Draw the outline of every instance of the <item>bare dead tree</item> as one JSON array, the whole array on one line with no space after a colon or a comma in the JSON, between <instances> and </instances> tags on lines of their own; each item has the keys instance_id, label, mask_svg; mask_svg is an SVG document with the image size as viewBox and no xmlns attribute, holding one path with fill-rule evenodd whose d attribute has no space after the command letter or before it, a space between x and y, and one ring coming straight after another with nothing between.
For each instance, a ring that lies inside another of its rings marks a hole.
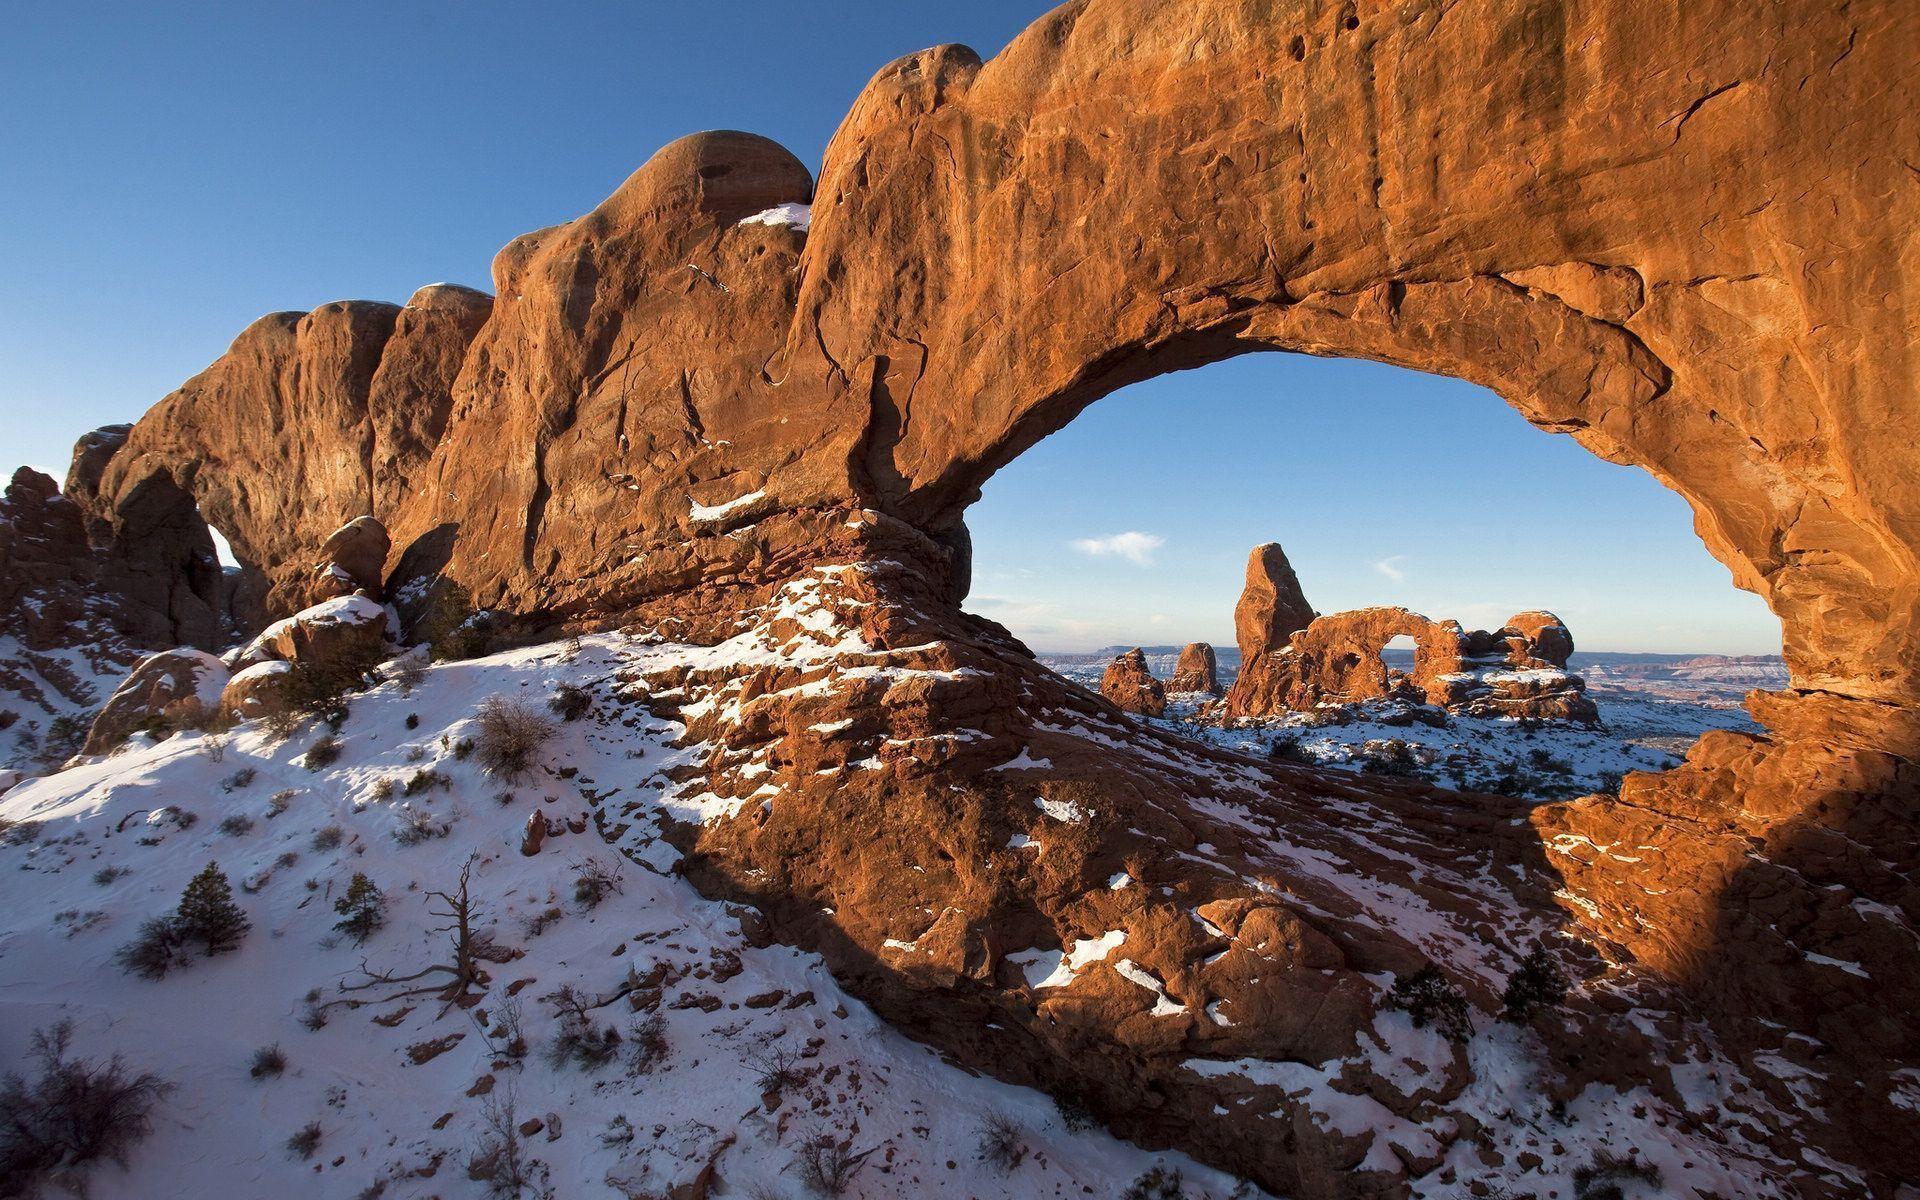
<instances>
[{"instance_id":1,"label":"bare dead tree","mask_svg":"<svg viewBox=\"0 0 1920 1200\"><path fill-rule=\"evenodd\" d=\"M456 1005L465 1007L475 999L474 989L481 986L486 978L479 965L486 942L475 930L476 910L470 895L470 878L475 856L470 854L461 870L454 890L426 892L429 902L438 901L443 907L429 909L429 913L448 922L431 930L449 935L449 962L434 963L418 971L403 975L390 972L374 972L363 959L359 969L366 978L358 983L342 985L342 993L358 993L411 984L417 984L367 1002L348 997L334 1003L384 1003L408 997L437 994L443 1001L442 1013Z\"/></svg>"}]
</instances>

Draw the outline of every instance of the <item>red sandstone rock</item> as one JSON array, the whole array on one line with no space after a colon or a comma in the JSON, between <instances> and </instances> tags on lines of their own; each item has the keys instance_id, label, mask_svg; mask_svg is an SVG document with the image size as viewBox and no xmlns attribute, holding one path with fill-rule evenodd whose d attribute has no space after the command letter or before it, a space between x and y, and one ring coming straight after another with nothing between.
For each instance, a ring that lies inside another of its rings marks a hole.
<instances>
[{"instance_id":1,"label":"red sandstone rock","mask_svg":"<svg viewBox=\"0 0 1920 1200\"><path fill-rule=\"evenodd\" d=\"M380 593L385 563L390 550L390 539L384 526L372 516L363 515L348 522L329 536L321 548L315 571L313 591L315 602L360 592L375 596Z\"/></svg>"},{"instance_id":2,"label":"red sandstone rock","mask_svg":"<svg viewBox=\"0 0 1920 1200\"><path fill-rule=\"evenodd\" d=\"M1221 691L1217 678L1216 656L1212 646L1204 642L1192 642L1181 651L1174 675L1166 687L1170 693L1195 693L1217 696Z\"/></svg>"},{"instance_id":3,"label":"red sandstone rock","mask_svg":"<svg viewBox=\"0 0 1920 1200\"><path fill-rule=\"evenodd\" d=\"M236 655L236 664L249 664L275 659L291 661L304 660L342 662L355 660L376 661L397 633L391 612L379 603L364 596L350 595L319 603L268 627Z\"/></svg>"},{"instance_id":4,"label":"red sandstone rock","mask_svg":"<svg viewBox=\"0 0 1920 1200\"><path fill-rule=\"evenodd\" d=\"M233 673L222 691L219 706L222 711L240 719L250 719L268 716L286 709L287 705L282 686L292 666L289 662L275 659L252 664Z\"/></svg>"},{"instance_id":5,"label":"red sandstone rock","mask_svg":"<svg viewBox=\"0 0 1920 1200\"><path fill-rule=\"evenodd\" d=\"M1135 648L1116 657L1103 672L1100 689L1102 695L1123 711L1153 717L1163 715L1166 701L1164 686L1151 674L1142 649Z\"/></svg>"},{"instance_id":6,"label":"red sandstone rock","mask_svg":"<svg viewBox=\"0 0 1920 1200\"><path fill-rule=\"evenodd\" d=\"M202 725L216 712L229 672L220 660L201 651L183 648L154 654L141 661L108 700L94 720L83 754L103 754L122 744L129 736L156 721L169 729Z\"/></svg>"},{"instance_id":7,"label":"red sandstone rock","mask_svg":"<svg viewBox=\"0 0 1920 1200\"><path fill-rule=\"evenodd\" d=\"M1304 596L1292 566L1277 542L1256 546L1249 556L1243 590L1235 608L1236 640L1242 656L1242 670L1263 655L1283 650L1293 634L1306 627L1316 615Z\"/></svg>"},{"instance_id":8,"label":"red sandstone rock","mask_svg":"<svg viewBox=\"0 0 1920 1200\"><path fill-rule=\"evenodd\" d=\"M400 362L401 309L354 302L264 319L111 449L103 438L69 476L95 546L157 641L213 639L226 601L194 505L260 570L264 615L293 612L308 550L346 519L370 511L394 532L403 579L441 572L480 603L530 621L634 619L707 641L742 633L738 614L823 565L900 563L907 579L847 585L876 610L850 618L924 677L854 680L835 698L787 697L799 665L706 682L765 702L708 735L771 751L791 776L769 816L703 827L688 871L713 893L760 902L785 937L819 947L852 990L963 1061L1049 1087L1080 1089L1129 1136L1181 1145L1282 1191L1353 1192L1364 1147L1289 1109L1282 1137L1214 1114L1225 1093L1177 1065L1200 1053L1324 1062L1372 1019L1370 972L1411 970L1427 952L1360 918L1329 934L1350 970L1265 972L1206 932L1181 907L1216 902L1252 867L1347 913L1356 899L1201 814L1207 773L1169 777L1153 734L1108 725L1096 750L1037 715L1071 694L1048 691L1002 635L953 611L966 586L965 508L992 472L1119 385L1261 347L1386 360L1475 381L1610 460L1646 466L1690 501L1706 545L1782 617L1795 692L1754 702L1769 736L1705 738L1678 772L1629 779L1622 797L1539 807L1527 837L1511 807L1335 780L1272 776L1256 821L1270 846L1304 846L1433 898L1437 929L1543 925L1558 894L1564 928L1689 989L1736 1052L1808 1045L1825 1057L1786 1104L1811 1126L1756 1131L1858 1167L1882 1195L1920 1172L1888 1065L1920 1061L1910 929L1920 746L1920 497L1914 471L1910 242L1920 209L1904 147L1920 142L1913 6L1526 5L1267 6L1222 0L1088 0L1056 9L991 60L943 46L889 64L862 90L813 183L778 146L741 134L703 134L666 148L590 215L515 241L496 260L497 301L481 323L472 305ZM1184 1014L1154 1016L1154 994L1103 960L1036 1019L1005 949L1063 947L1117 928ZM1083 786L1140 826L1051 829L1057 853L1008 849L1035 789L995 783L1016 752L1049 766L1021 783ZM913 941L915 901L946 916L925 964L888 960L884 939ZM1094 886L1106 874L1155 867L1179 894L1170 902ZM1623 1030L1599 1025L1578 1056L1624 1082ZM812 201L812 227L742 220L778 203ZM378 430L398 427L406 448L382 488ZM842 719L873 740L844 772L855 743L807 731ZM1260 1015L1247 1027L1201 1021L1204 1001ZM1371 666L1320 663L1346 689L1375 682ZM1522 881L1499 902L1469 886L1494 876ZM393 415L374 415L376 382L391 374ZM1165 851L1222 855L1217 876ZM1270 697L1292 679L1276 668L1250 683ZM753 794L720 763L706 783Z\"/></svg>"}]
</instances>

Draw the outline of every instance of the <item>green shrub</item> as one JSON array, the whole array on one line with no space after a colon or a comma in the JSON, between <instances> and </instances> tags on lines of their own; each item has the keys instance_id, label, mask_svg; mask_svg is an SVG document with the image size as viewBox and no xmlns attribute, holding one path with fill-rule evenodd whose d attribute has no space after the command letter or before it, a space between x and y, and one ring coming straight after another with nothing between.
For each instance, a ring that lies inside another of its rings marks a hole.
<instances>
[{"instance_id":1,"label":"green shrub","mask_svg":"<svg viewBox=\"0 0 1920 1200\"><path fill-rule=\"evenodd\" d=\"M1391 993L1390 1006L1407 1011L1417 1029L1432 1025L1445 1037L1458 1043L1468 1040L1472 1034L1470 1010L1464 995L1430 963L1411 976L1396 983Z\"/></svg>"},{"instance_id":2,"label":"green shrub","mask_svg":"<svg viewBox=\"0 0 1920 1200\"><path fill-rule=\"evenodd\" d=\"M343 916L334 926L356 944L364 943L370 935L385 924L386 903L383 895L365 873L355 873L346 891L334 904L335 911Z\"/></svg>"}]
</instances>

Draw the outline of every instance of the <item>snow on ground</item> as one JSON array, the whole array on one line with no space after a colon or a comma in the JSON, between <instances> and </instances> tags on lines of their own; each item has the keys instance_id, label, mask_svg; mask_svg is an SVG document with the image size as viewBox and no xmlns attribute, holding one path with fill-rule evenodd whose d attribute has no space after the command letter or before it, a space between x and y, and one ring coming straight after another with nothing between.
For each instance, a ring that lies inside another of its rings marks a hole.
<instances>
[{"instance_id":1,"label":"snow on ground","mask_svg":"<svg viewBox=\"0 0 1920 1200\"><path fill-rule=\"evenodd\" d=\"M677 854L628 811L668 801L665 768L700 757L703 747L673 745L681 730L616 695L613 674L716 653L608 635L431 667L411 692L392 682L353 699L337 762L311 771L300 761L319 728L277 744L253 722L225 737L188 732L21 785L0 798L0 818L14 823L0 847L0 1064L21 1063L32 1031L70 1017L80 1057L119 1055L175 1084L151 1137L93 1179L96 1200L184 1197L451 1197L488 1194L467 1172L490 1105L541 1125L525 1139L544 1196L659 1195L712 1163L732 1195L804 1196L799 1149L824 1133L868 1154L849 1194L992 1197L1113 1196L1156 1162L1184 1170L1191 1195L1229 1195L1235 1182L1176 1155L1151 1154L1099 1132L1070 1132L1047 1096L971 1075L900 1035L839 989L818 957L785 946L752 947L733 908L703 899L671 871ZM323 1028L308 1028L308 1013L370 969L406 974L443 958L426 892L450 888L470 854L481 921L511 961L489 964L489 991L472 1014L425 997L329 1011ZM170 911L187 879L216 860L254 926L239 948L151 982L123 974L112 957L145 918ZM540 704L563 681L594 689L594 713L564 727L532 778L511 785L485 776L461 747L480 701L496 693ZM595 1013L623 1035L622 1059L592 1072L551 1065L544 1054L557 1023L545 998L565 983L596 999L614 995L632 973L660 981L665 1057L643 1071L626 1058L644 1017L621 999ZM336 935L333 903L359 871L385 892L388 924L359 947ZM523 857L520 835L534 806L575 823L616 792L623 810L614 850L588 824ZM1012 1120L1027 1152L1009 1172L981 1161L980 1130L996 1114ZM495 1025L515 1002L532 1051L520 1062L495 1057L476 1018L483 1010ZM591 859L619 870L620 892L591 908L573 898L576 870ZM286 1053L283 1077L251 1078L253 1053L276 1044ZM762 1095L765 1067L787 1057L793 1073L779 1096ZM311 1159L297 1158L287 1139L312 1121L321 1134ZM407 845L396 838L414 815L444 835ZM184 828L160 809L193 814Z\"/></svg>"},{"instance_id":2,"label":"snow on ground","mask_svg":"<svg viewBox=\"0 0 1920 1200\"><path fill-rule=\"evenodd\" d=\"M1445 786L1557 799L1615 788L1626 771L1658 771L1678 765L1689 745L1713 728L1756 732L1760 726L1722 695L1676 698L1658 683L1646 684L1624 673L1589 691L1599 711L1602 725L1593 729L1561 723L1448 715L1442 728L1418 720L1438 713L1389 701L1345 707L1346 724L1327 723L1328 714L1291 714L1222 726L1196 719L1203 696L1171 696L1165 718L1147 723L1257 757L1273 754L1336 768L1417 776ZM1071 680L1097 690L1100 665L1082 661L1086 656L1043 656L1041 661Z\"/></svg>"}]
</instances>

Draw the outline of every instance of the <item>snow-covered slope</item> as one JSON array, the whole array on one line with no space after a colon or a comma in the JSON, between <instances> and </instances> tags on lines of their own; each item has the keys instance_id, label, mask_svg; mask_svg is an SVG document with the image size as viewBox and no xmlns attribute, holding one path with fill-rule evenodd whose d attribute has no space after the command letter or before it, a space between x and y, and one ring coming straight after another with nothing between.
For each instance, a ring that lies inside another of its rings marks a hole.
<instances>
[{"instance_id":1,"label":"snow-covered slope","mask_svg":"<svg viewBox=\"0 0 1920 1200\"><path fill-rule=\"evenodd\" d=\"M483 1196L488 1185L468 1179L469 1161L510 1097L516 1122L541 1122L524 1140L540 1195L663 1195L712 1169L733 1195L806 1196L802 1149L822 1134L866 1155L848 1195L1113 1196L1158 1162L1183 1171L1192 1194L1231 1195L1235 1182L1175 1155L1150 1154L1096 1131L1073 1132L1048 1097L967 1073L896 1033L840 990L816 957L758 939L752 914L703 899L673 872L677 852L656 838L648 810L672 789L665 772L703 752L673 745L681 731L618 694L617 675L681 651L608 635L429 668L410 692L393 682L353 699L337 762L311 771L300 760L323 728L275 744L255 722L228 736L187 733L19 786L0 799L0 818L14 823L0 852L0 1063L21 1062L32 1031L71 1017L77 1054L97 1060L115 1052L177 1085L124 1171L107 1165L94 1176L95 1200L229 1197ZM342 993L368 969L407 974L446 957L427 891L451 888L468 856L481 921L501 948L484 997L471 1012L425 997L327 1010L324 1027L308 1028L315 1003L398 992ZM145 918L170 912L187 880L212 860L221 866L254 927L237 950L148 982L122 972L113 957ZM487 777L461 749L481 701L499 694L541 705L563 681L591 687L596 707L546 748L541 766L517 784ZM619 1059L595 1071L552 1066L545 1053L557 1025L547 998L565 984L594 1000L616 995L632 973L656 985L666 1053L644 1070L629 1058L648 1013L622 998L595 1013L623 1036ZM387 924L360 947L336 934L334 903L359 871L386 894ZM497 1030L506 1006L516 1003L531 1052L517 1062L491 1053L480 1014ZM1011 1121L1023 1154L1009 1171L982 1160L981 1130L997 1116ZM595 861L618 870L621 890L592 908L572 896L579 865ZM537 806L562 830L531 857L521 854L523 828ZM251 1077L254 1052L278 1044L286 1056L283 1076ZM618 849L601 838L592 799L618 787L623 809L602 815ZM315 1121L321 1138L310 1159L288 1149L288 1138ZM408 845L397 836L416 823L447 832ZM769 1065L786 1068L783 1087L763 1088Z\"/></svg>"}]
</instances>

